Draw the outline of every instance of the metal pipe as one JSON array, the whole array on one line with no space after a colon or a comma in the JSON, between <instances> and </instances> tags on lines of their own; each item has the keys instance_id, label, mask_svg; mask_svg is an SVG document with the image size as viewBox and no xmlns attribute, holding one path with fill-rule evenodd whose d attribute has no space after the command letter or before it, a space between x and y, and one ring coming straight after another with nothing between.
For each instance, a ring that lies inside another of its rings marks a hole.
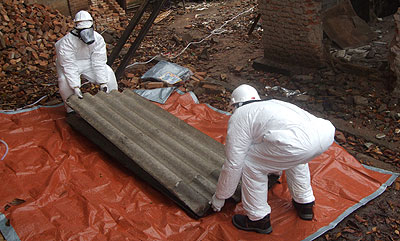
<instances>
[{"instance_id":1,"label":"metal pipe","mask_svg":"<svg viewBox=\"0 0 400 241\"><path fill-rule=\"evenodd\" d=\"M130 48L124 58L121 62L115 73L117 80L121 77L124 72L126 67L138 48L140 44L146 35L151 26L158 15L162 7L166 1L167 0L161 0L157 1L158 5L156 5L153 11L150 16L147 20L144 26L141 30L139 34Z\"/></svg>"},{"instance_id":2,"label":"metal pipe","mask_svg":"<svg viewBox=\"0 0 400 241\"><path fill-rule=\"evenodd\" d=\"M117 44L113 49L113 50L108 59L107 64L110 66L112 66L115 60L118 56L123 47L130 36L132 32L142 17L146 7L147 7L150 1L151 0L146 0L144 1L143 1L140 7L136 12L134 16L131 20L128 26L125 30Z\"/></svg>"},{"instance_id":3,"label":"metal pipe","mask_svg":"<svg viewBox=\"0 0 400 241\"><path fill-rule=\"evenodd\" d=\"M248 30L248 35L252 35L251 34L255 28L261 16L261 14L258 14L254 20L253 24L251 26L249 32Z\"/></svg>"}]
</instances>

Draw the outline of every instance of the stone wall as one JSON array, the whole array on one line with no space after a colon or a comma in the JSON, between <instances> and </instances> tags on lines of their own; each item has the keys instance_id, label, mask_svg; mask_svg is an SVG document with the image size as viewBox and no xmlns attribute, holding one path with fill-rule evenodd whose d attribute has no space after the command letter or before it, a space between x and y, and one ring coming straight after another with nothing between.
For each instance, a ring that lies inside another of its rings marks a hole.
<instances>
[{"instance_id":1,"label":"stone wall","mask_svg":"<svg viewBox=\"0 0 400 241\"><path fill-rule=\"evenodd\" d=\"M261 14L263 31L262 42L264 49L264 62L273 67L286 70L293 71L298 67L315 68L323 66L325 62L323 43L323 35L321 15L322 9L322 1L314 0L259 0L259 10Z\"/></svg>"}]
</instances>

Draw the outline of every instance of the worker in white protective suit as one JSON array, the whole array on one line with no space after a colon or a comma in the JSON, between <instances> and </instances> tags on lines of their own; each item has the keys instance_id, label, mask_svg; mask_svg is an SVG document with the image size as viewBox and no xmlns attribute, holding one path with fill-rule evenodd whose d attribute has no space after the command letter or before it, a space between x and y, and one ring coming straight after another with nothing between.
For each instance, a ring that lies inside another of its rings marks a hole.
<instances>
[{"instance_id":1,"label":"worker in white protective suit","mask_svg":"<svg viewBox=\"0 0 400 241\"><path fill-rule=\"evenodd\" d=\"M225 149L227 158L222 168L215 193L210 203L214 211L220 211L226 199L232 196L241 178L242 182L241 186L242 202L246 215L237 214L233 216L232 222L238 229L266 234L272 232L270 220L271 207L267 203L268 183L268 174L285 171L289 190L292 197L292 202L300 218L307 220L312 220L314 215L313 208L315 199L310 182L310 174L308 163L314 158L326 151L333 142L335 129L331 122L317 117L292 104L277 100L270 100L262 101L254 88L248 85L241 85L232 92L232 103L235 109L229 121Z\"/></svg>"},{"instance_id":2,"label":"worker in white protective suit","mask_svg":"<svg viewBox=\"0 0 400 241\"><path fill-rule=\"evenodd\" d=\"M81 76L93 83L100 85L100 90L107 92L107 93L118 88L115 75L111 67L106 64L107 60L106 45L102 36L94 30L92 16L86 11L81 10L74 17L75 28L61 39L55 43L57 58L56 62L58 77L58 81L60 94L64 102L73 94L77 95L80 98L84 98L80 89L81 85ZM66 105L67 114L74 111Z\"/></svg>"}]
</instances>

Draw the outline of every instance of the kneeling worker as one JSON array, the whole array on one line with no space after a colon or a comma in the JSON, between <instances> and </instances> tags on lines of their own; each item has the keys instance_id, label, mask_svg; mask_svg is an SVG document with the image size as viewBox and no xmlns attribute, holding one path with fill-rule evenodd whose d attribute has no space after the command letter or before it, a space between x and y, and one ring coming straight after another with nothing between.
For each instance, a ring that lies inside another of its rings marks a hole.
<instances>
[{"instance_id":1,"label":"kneeling worker","mask_svg":"<svg viewBox=\"0 0 400 241\"><path fill-rule=\"evenodd\" d=\"M226 199L232 196L241 178L242 182L241 190L242 196L242 202L246 215L237 214L233 216L232 221L235 227L242 230L268 234L272 231L270 220L271 207L267 203L268 185L268 174L285 171L289 190L292 197L292 201L301 219L312 220L314 215L313 208L315 199L310 181L310 174L308 163L328 149L334 140L335 129L331 122L317 117L292 104L277 100L270 100L262 101L254 88L248 85L241 85L232 92L232 103L235 108L234 112L229 121L225 149L227 158L222 168L219 178L216 191L212 198L211 205L214 211L220 211Z\"/></svg>"},{"instance_id":2,"label":"kneeling worker","mask_svg":"<svg viewBox=\"0 0 400 241\"><path fill-rule=\"evenodd\" d=\"M109 92L118 88L115 75L111 67L106 64L107 60L106 44L103 37L94 30L92 16L86 11L81 10L77 13L74 20L75 28L61 39L55 43L57 58L56 62L58 77L58 82L60 94L64 102L68 99L68 97L74 94L81 98L83 97L80 89L81 85L81 76L93 83L99 84L102 91ZM65 105L68 114L73 111L71 108Z\"/></svg>"}]
</instances>

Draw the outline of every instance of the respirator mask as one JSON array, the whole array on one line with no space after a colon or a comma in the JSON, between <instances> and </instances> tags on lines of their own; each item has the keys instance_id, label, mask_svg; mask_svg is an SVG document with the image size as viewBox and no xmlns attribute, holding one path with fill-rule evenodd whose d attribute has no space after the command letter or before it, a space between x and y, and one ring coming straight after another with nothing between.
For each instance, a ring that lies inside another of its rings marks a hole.
<instances>
[{"instance_id":1,"label":"respirator mask","mask_svg":"<svg viewBox=\"0 0 400 241\"><path fill-rule=\"evenodd\" d=\"M92 21L82 21L77 23L75 28L71 31L72 34L76 36L80 39L86 44L89 45L95 42L94 31L94 29Z\"/></svg>"}]
</instances>

